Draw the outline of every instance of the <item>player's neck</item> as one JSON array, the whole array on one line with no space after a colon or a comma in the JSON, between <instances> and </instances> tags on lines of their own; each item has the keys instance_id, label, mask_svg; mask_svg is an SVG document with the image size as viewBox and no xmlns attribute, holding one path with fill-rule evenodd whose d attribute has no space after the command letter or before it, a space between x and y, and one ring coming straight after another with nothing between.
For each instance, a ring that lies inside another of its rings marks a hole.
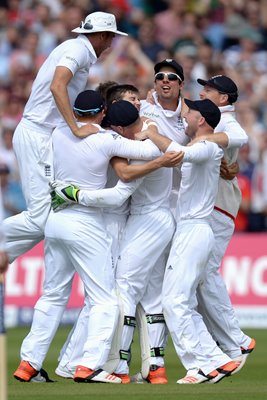
<instances>
[{"instance_id":1,"label":"player's neck","mask_svg":"<svg viewBox=\"0 0 267 400\"><path fill-rule=\"evenodd\" d=\"M159 99L158 100L159 104L161 105L164 110L176 111L176 110L178 106L178 100L176 99L165 99L161 98Z\"/></svg>"}]
</instances>

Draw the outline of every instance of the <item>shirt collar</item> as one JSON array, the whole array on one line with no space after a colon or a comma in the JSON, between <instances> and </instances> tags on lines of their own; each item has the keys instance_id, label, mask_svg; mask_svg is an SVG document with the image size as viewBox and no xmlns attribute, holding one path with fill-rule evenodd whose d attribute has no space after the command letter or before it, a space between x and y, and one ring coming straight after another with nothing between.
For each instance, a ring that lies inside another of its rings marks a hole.
<instances>
[{"instance_id":1,"label":"shirt collar","mask_svg":"<svg viewBox=\"0 0 267 400\"><path fill-rule=\"evenodd\" d=\"M85 45L91 54L92 56L93 62L94 64L97 60L97 56L93 47L91 43L87 37L85 35L81 34L79 35L78 35L77 39L82 41Z\"/></svg>"},{"instance_id":2,"label":"shirt collar","mask_svg":"<svg viewBox=\"0 0 267 400\"><path fill-rule=\"evenodd\" d=\"M219 107L221 113L229 112L233 112L234 114L235 110L235 107L232 105L229 105L225 106Z\"/></svg>"},{"instance_id":3,"label":"shirt collar","mask_svg":"<svg viewBox=\"0 0 267 400\"><path fill-rule=\"evenodd\" d=\"M179 115L181 114L182 103L181 102L181 98L179 97L178 105L175 111L164 109L161 105L158 100L158 97L156 91L152 93L152 95L154 99L156 105L160 107L161 107L165 114L166 113L171 113Z\"/></svg>"}]
</instances>

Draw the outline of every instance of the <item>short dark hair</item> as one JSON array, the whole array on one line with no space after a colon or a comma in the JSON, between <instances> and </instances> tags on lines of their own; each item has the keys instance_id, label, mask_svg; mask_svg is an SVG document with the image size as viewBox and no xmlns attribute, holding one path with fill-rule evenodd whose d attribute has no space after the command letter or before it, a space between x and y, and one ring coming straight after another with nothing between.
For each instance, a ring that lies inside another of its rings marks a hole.
<instances>
[{"instance_id":1,"label":"short dark hair","mask_svg":"<svg viewBox=\"0 0 267 400\"><path fill-rule=\"evenodd\" d=\"M118 83L114 81L106 81L101 83L96 87L96 89L95 90L100 93L100 94L106 101L107 93L107 92L110 88L118 85Z\"/></svg>"},{"instance_id":2,"label":"short dark hair","mask_svg":"<svg viewBox=\"0 0 267 400\"><path fill-rule=\"evenodd\" d=\"M122 100L123 95L127 92L139 93L139 91L134 85L128 84L119 84L117 85L112 86L107 90L106 97L106 101L107 105L109 105L116 101Z\"/></svg>"}]
</instances>

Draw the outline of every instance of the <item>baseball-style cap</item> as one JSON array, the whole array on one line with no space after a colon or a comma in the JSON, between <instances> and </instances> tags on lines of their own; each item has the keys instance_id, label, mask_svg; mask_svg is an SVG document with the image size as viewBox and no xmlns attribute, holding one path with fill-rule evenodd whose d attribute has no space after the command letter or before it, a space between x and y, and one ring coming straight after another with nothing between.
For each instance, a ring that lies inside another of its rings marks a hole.
<instances>
[{"instance_id":1,"label":"baseball-style cap","mask_svg":"<svg viewBox=\"0 0 267 400\"><path fill-rule=\"evenodd\" d=\"M212 101L208 99L192 101L188 99L184 99L185 103L189 108L190 109L194 110L199 111L201 115L205 118L206 122L214 129L218 124L220 120L221 116L221 113L218 107Z\"/></svg>"},{"instance_id":2,"label":"baseball-style cap","mask_svg":"<svg viewBox=\"0 0 267 400\"><path fill-rule=\"evenodd\" d=\"M214 88L220 92L225 94L234 95L238 94L238 89L236 85L233 80L226 76L222 75L218 75L208 79L210 80L197 79L197 82L201 85L205 86L206 85Z\"/></svg>"},{"instance_id":3,"label":"baseball-style cap","mask_svg":"<svg viewBox=\"0 0 267 400\"><path fill-rule=\"evenodd\" d=\"M111 104L108 108L106 116L107 121L110 125L126 127L136 122L139 117L139 115L138 111L134 105L128 101L123 100L119 100Z\"/></svg>"},{"instance_id":4,"label":"baseball-style cap","mask_svg":"<svg viewBox=\"0 0 267 400\"><path fill-rule=\"evenodd\" d=\"M102 110L103 110L104 106L105 106L105 102L102 96L97 92L93 90L88 90L81 92L77 97L74 103L73 109L77 114L81 116L85 116L87 114L96 114Z\"/></svg>"},{"instance_id":5,"label":"baseball-style cap","mask_svg":"<svg viewBox=\"0 0 267 400\"><path fill-rule=\"evenodd\" d=\"M181 79L181 81L184 81L184 75L182 66L172 59L166 59L162 61L156 64L155 63L154 69L155 73L157 73L161 70L160 69L166 66L172 67L176 72L177 74Z\"/></svg>"},{"instance_id":6,"label":"baseball-style cap","mask_svg":"<svg viewBox=\"0 0 267 400\"><path fill-rule=\"evenodd\" d=\"M72 32L79 33L85 33L106 32L112 32L119 35L128 36L128 34L117 30L117 26L115 17L113 14L102 12L96 12L89 14L85 19L85 21L81 21L81 22L80 26L72 30Z\"/></svg>"}]
</instances>

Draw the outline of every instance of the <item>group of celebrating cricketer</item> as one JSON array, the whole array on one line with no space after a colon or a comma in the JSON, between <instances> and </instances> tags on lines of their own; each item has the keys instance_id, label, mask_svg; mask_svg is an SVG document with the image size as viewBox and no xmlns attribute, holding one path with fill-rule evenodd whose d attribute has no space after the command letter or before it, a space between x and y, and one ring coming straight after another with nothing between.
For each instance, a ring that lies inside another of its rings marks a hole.
<instances>
[{"instance_id":1,"label":"group of celebrating cricketer","mask_svg":"<svg viewBox=\"0 0 267 400\"><path fill-rule=\"evenodd\" d=\"M69 299L74 275L78 273L84 285L85 301L79 316L60 353L56 374L80 382L128 383L138 381L161 385L168 382L164 362L164 353L169 333L177 354L186 371L185 377L178 379L177 384L216 383L240 370L257 343L240 329L226 288L219 271L221 261L234 230L234 220L240 204L241 196L236 177L238 149L247 142L247 135L235 119L234 104L238 97L238 89L231 79L221 74L207 80L197 79L201 87L200 100L192 101L181 96L184 79L182 66L170 58L155 64L154 90L146 100L139 100L138 90L132 85L112 84L105 94L86 89L88 70L106 48L110 47L114 35L127 35L117 30L115 17L110 13L96 12L88 15L74 31L79 36L62 43L50 54L37 75L21 121L15 131L13 142L20 169L22 184L28 208L25 212L4 220L7 248L10 262L44 238L45 248L45 276L42 295L36 304L31 329L21 345L21 362L13 376L20 381L43 382L51 381L42 366ZM129 365L134 329L139 328L142 364L140 373L130 378Z\"/></svg>"}]
</instances>

